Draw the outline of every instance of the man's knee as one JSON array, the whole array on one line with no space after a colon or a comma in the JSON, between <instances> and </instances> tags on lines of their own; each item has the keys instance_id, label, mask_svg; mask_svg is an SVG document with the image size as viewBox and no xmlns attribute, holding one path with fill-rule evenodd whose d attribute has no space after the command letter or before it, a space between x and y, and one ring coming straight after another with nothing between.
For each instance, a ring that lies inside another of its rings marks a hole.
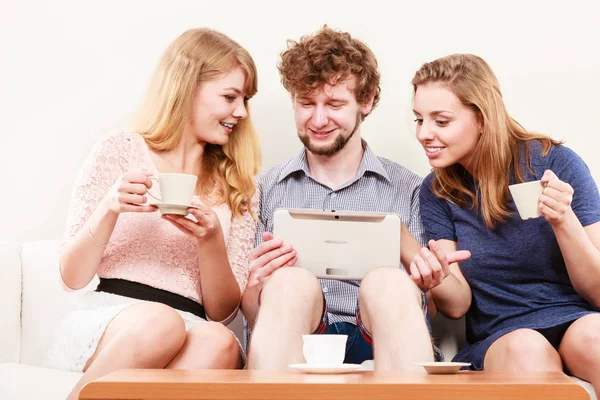
<instances>
[{"instance_id":1,"label":"man's knee","mask_svg":"<svg viewBox=\"0 0 600 400\"><path fill-rule=\"evenodd\" d=\"M321 323L325 306L323 295L317 278L308 270L296 267L284 267L272 274L264 286L260 298L260 308L253 329L255 336L260 329L263 340L267 332L269 335L276 331L284 341L289 340L289 334L310 333ZM272 344L260 339L261 346L269 346ZM251 340L251 346L256 349L254 336Z\"/></svg>"},{"instance_id":2,"label":"man's knee","mask_svg":"<svg viewBox=\"0 0 600 400\"><path fill-rule=\"evenodd\" d=\"M315 299L319 300L322 295L320 286L318 280L313 273L306 269L298 267L284 267L275 271L268 279L265 283L261 295L261 303L272 297L280 300L287 299Z\"/></svg>"},{"instance_id":3,"label":"man's knee","mask_svg":"<svg viewBox=\"0 0 600 400\"><path fill-rule=\"evenodd\" d=\"M363 278L360 288L359 295L362 299L370 302L379 300L387 302L392 299L395 303L408 304L413 303L422 308L423 300L422 293L403 269L387 267L385 268L379 268L372 270Z\"/></svg>"}]
</instances>

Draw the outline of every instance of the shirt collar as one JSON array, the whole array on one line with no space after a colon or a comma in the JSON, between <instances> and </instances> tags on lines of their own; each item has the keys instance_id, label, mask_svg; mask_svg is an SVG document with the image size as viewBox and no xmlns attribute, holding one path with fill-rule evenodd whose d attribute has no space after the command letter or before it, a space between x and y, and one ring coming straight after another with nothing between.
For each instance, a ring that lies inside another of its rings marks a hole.
<instances>
[{"instance_id":1,"label":"shirt collar","mask_svg":"<svg viewBox=\"0 0 600 400\"><path fill-rule=\"evenodd\" d=\"M390 181L390 178L381 161L373 152L368 145L366 141L362 140L362 144L364 151L363 157L359 166L355 179L358 179L363 176L366 172L371 172L380 175L388 181ZM279 176L278 183L282 181L295 172L303 171L306 176L310 176L308 164L306 157L306 150L304 147L290 161L281 172Z\"/></svg>"}]
</instances>

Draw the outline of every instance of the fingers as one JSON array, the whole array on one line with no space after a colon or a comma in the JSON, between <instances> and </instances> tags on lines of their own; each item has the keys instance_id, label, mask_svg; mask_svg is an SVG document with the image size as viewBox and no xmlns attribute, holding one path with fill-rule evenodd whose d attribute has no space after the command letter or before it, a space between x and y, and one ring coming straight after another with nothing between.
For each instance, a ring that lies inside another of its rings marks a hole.
<instances>
[{"instance_id":1,"label":"fingers","mask_svg":"<svg viewBox=\"0 0 600 400\"><path fill-rule=\"evenodd\" d=\"M208 229L213 229L215 224L214 218L217 218L216 215L211 219L212 213L208 214L204 211L199 209L193 208L187 208L187 212L192 215L196 218L199 224Z\"/></svg>"},{"instance_id":2,"label":"fingers","mask_svg":"<svg viewBox=\"0 0 600 400\"><path fill-rule=\"evenodd\" d=\"M545 204L541 203L539 205L539 209L542 214L547 221L551 222L555 221L559 221L561 220L564 213L552 208Z\"/></svg>"},{"instance_id":3,"label":"fingers","mask_svg":"<svg viewBox=\"0 0 600 400\"><path fill-rule=\"evenodd\" d=\"M126 212L155 212L158 208L148 205L141 206L147 202L147 197L145 196L148 192L147 190L150 186L148 178L152 173L145 171L139 171L137 172L127 172L115 183L105 198L109 210L117 213Z\"/></svg>"},{"instance_id":4,"label":"fingers","mask_svg":"<svg viewBox=\"0 0 600 400\"><path fill-rule=\"evenodd\" d=\"M563 192L549 185L545 187L543 191L541 196L544 196L556 199L558 199L565 195L564 194Z\"/></svg>"},{"instance_id":5,"label":"fingers","mask_svg":"<svg viewBox=\"0 0 600 400\"><path fill-rule=\"evenodd\" d=\"M271 265L277 264L281 262L281 260L277 261L273 261L283 256L288 255L293 252L295 256L295 251L291 245L284 244L286 245L281 245L263 253L263 254L256 258L251 260L250 266L250 270L254 270L263 268L267 266L267 264L271 263ZM292 257L288 257L281 265L283 265L290 261L291 261ZM270 241L273 242L274 240Z\"/></svg>"},{"instance_id":6,"label":"fingers","mask_svg":"<svg viewBox=\"0 0 600 400\"><path fill-rule=\"evenodd\" d=\"M176 226L183 229L184 233L191 235L197 238L207 238L214 231L214 227L209 229L207 226L203 225L181 215L171 214L166 214L162 216L162 218L168 220Z\"/></svg>"},{"instance_id":7,"label":"fingers","mask_svg":"<svg viewBox=\"0 0 600 400\"><path fill-rule=\"evenodd\" d=\"M423 281L415 262L413 260L410 265L410 275L413 280L418 287L424 290L423 285Z\"/></svg>"},{"instance_id":8,"label":"fingers","mask_svg":"<svg viewBox=\"0 0 600 400\"><path fill-rule=\"evenodd\" d=\"M449 266L450 262L448 262L446 254L444 250L439 246L435 240L430 240L428 244L430 249L433 253L437 260L440 264L444 277L449 274Z\"/></svg>"},{"instance_id":9,"label":"fingers","mask_svg":"<svg viewBox=\"0 0 600 400\"><path fill-rule=\"evenodd\" d=\"M264 232L263 235L263 241L265 242L274 239L274 237L272 233L270 232Z\"/></svg>"},{"instance_id":10,"label":"fingers","mask_svg":"<svg viewBox=\"0 0 600 400\"><path fill-rule=\"evenodd\" d=\"M153 182L150 178L151 177L154 175L152 172L148 171L143 171L143 174L147 175L145 176L147 177L145 182L144 183L147 188L148 189L152 188Z\"/></svg>"},{"instance_id":11,"label":"fingers","mask_svg":"<svg viewBox=\"0 0 600 400\"><path fill-rule=\"evenodd\" d=\"M149 181L148 177L152 175L151 173L147 172L128 172L123 175L123 176L122 180L128 183L138 184L142 184L147 186L147 182Z\"/></svg>"},{"instance_id":12,"label":"fingers","mask_svg":"<svg viewBox=\"0 0 600 400\"><path fill-rule=\"evenodd\" d=\"M549 188L554 189L560 192L572 194L573 193L573 189L568 183L561 180L550 170L546 170L542 177L541 181L546 184L544 194L551 195L545 191Z\"/></svg>"},{"instance_id":13,"label":"fingers","mask_svg":"<svg viewBox=\"0 0 600 400\"><path fill-rule=\"evenodd\" d=\"M451 264L457 262L465 261L471 257L471 252L467 250L459 250L448 254L447 259L449 264Z\"/></svg>"},{"instance_id":14,"label":"fingers","mask_svg":"<svg viewBox=\"0 0 600 400\"><path fill-rule=\"evenodd\" d=\"M539 201L544 204L556 210L559 205L563 205L567 207L571 205L572 200L573 196L573 190L571 186L566 183L562 182L560 185L557 184L552 186L548 185L544 190L542 195L540 197ZM555 188L559 185L560 189Z\"/></svg>"},{"instance_id":15,"label":"fingers","mask_svg":"<svg viewBox=\"0 0 600 400\"><path fill-rule=\"evenodd\" d=\"M118 200L121 205L129 204L136 205L140 205L146 203L147 199L147 197L136 194L124 193L119 193L118 196Z\"/></svg>"},{"instance_id":16,"label":"fingers","mask_svg":"<svg viewBox=\"0 0 600 400\"><path fill-rule=\"evenodd\" d=\"M198 213L199 214L211 215L215 214L213 209L212 209L206 205L201 203L194 203L194 207L190 207L189 211L187 212L194 214L196 217Z\"/></svg>"},{"instance_id":17,"label":"fingers","mask_svg":"<svg viewBox=\"0 0 600 400\"><path fill-rule=\"evenodd\" d=\"M295 249L290 244L284 244L281 239L274 239L270 232L264 232L263 239L267 239L249 253L250 267L250 272L255 274L259 280L264 279L272 274L274 271L283 266L293 266L297 261L297 254Z\"/></svg>"},{"instance_id":18,"label":"fingers","mask_svg":"<svg viewBox=\"0 0 600 400\"><path fill-rule=\"evenodd\" d=\"M135 206L134 210L132 211L137 212L155 212L159 209L155 206L151 205L146 205L144 206Z\"/></svg>"},{"instance_id":19,"label":"fingers","mask_svg":"<svg viewBox=\"0 0 600 400\"><path fill-rule=\"evenodd\" d=\"M290 266L294 266L296 263L298 259L297 254L285 265Z\"/></svg>"},{"instance_id":20,"label":"fingers","mask_svg":"<svg viewBox=\"0 0 600 400\"><path fill-rule=\"evenodd\" d=\"M119 186L118 191L121 193L128 193L133 194L144 195L147 193L147 189L146 185L142 184L130 183L124 182Z\"/></svg>"},{"instance_id":21,"label":"fingers","mask_svg":"<svg viewBox=\"0 0 600 400\"><path fill-rule=\"evenodd\" d=\"M193 233L182 224L181 221L176 220L172 218L171 219L171 215L163 215L161 218L168 221L183 233L187 235L193 235Z\"/></svg>"},{"instance_id":22,"label":"fingers","mask_svg":"<svg viewBox=\"0 0 600 400\"><path fill-rule=\"evenodd\" d=\"M546 170L541 181L545 183L545 187L539 201L539 209L546 220L553 224L557 224L564 220L565 215L569 212L573 198L574 191L571 185L562 181L550 170Z\"/></svg>"},{"instance_id":23,"label":"fingers","mask_svg":"<svg viewBox=\"0 0 600 400\"><path fill-rule=\"evenodd\" d=\"M448 268L448 264L446 260L445 255L440 261L428 248L422 248L420 256L429 268L431 272L432 281L441 283L441 281L449 272ZM442 264L445 264L445 268L442 267Z\"/></svg>"},{"instance_id":24,"label":"fingers","mask_svg":"<svg viewBox=\"0 0 600 400\"><path fill-rule=\"evenodd\" d=\"M446 277L450 274L450 269L449 265L455 262L463 261L471 257L471 252L464 250L456 251L447 255L438 243L432 240L428 243L431 250L424 248L416 255L410 265L410 275L412 279L422 290L427 291L441 284Z\"/></svg>"},{"instance_id":25,"label":"fingers","mask_svg":"<svg viewBox=\"0 0 600 400\"><path fill-rule=\"evenodd\" d=\"M268 252L273 250L283 245L283 241L280 239L274 239L271 234L267 232L263 234L263 239L267 234L271 235L270 238L266 240L262 243L249 252L249 259L253 260L257 259Z\"/></svg>"},{"instance_id":26,"label":"fingers","mask_svg":"<svg viewBox=\"0 0 600 400\"><path fill-rule=\"evenodd\" d=\"M413 261L421 277L422 285L421 289L426 290L430 290L433 286L433 272L429 266L421 256L417 253Z\"/></svg>"},{"instance_id":27,"label":"fingers","mask_svg":"<svg viewBox=\"0 0 600 400\"><path fill-rule=\"evenodd\" d=\"M551 180L557 177L556 176L551 170L545 170L545 171L541 179L541 180L543 183L547 183Z\"/></svg>"},{"instance_id":28,"label":"fingers","mask_svg":"<svg viewBox=\"0 0 600 400\"><path fill-rule=\"evenodd\" d=\"M156 206L144 205L126 204L122 204L120 212L155 212L159 209Z\"/></svg>"},{"instance_id":29,"label":"fingers","mask_svg":"<svg viewBox=\"0 0 600 400\"><path fill-rule=\"evenodd\" d=\"M195 231L195 230L200 227L193 221L189 219L182 215L172 214L166 214L162 216L164 217L171 221L175 222L181 226L185 227L189 230L191 231Z\"/></svg>"},{"instance_id":30,"label":"fingers","mask_svg":"<svg viewBox=\"0 0 600 400\"><path fill-rule=\"evenodd\" d=\"M543 194L542 196L541 194L539 201L540 205L540 211L544 212L541 206L544 205L549 209L558 211L561 210L564 212L563 208L568 206L561 201L560 201L555 198L547 196Z\"/></svg>"},{"instance_id":31,"label":"fingers","mask_svg":"<svg viewBox=\"0 0 600 400\"><path fill-rule=\"evenodd\" d=\"M296 252L297 251L293 250L285 254L272 260L268 263L262 268L257 270L255 274L257 279L257 280L261 281L268 277L276 270L288 264L292 259L296 257Z\"/></svg>"}]
</instances>

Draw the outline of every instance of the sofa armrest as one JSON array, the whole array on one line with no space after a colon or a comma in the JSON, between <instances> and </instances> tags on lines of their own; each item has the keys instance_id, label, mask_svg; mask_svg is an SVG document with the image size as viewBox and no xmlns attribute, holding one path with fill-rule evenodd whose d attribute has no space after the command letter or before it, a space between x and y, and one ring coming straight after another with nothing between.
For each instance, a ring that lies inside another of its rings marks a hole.
<instances>
[{"instance_id":1,"label":"sofa armrest","mask_svg":"<svg viewBox=\"0 0 600 400\"><path fill-rule=\"evenodd\" d=\"M21 334L21 320L22 288L21 245L17 243L6 241L0 241L0 273L2 277L0 283L0 362L20 362Z\"/></svg>"}]
</instances>

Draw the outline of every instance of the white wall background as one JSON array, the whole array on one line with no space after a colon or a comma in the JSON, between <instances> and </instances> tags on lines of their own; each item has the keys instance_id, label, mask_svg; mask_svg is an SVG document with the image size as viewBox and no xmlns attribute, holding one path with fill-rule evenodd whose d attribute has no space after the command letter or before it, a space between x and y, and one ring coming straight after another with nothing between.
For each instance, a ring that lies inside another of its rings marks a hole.
<instances>
[{"instance_id":1,"label":"white wall background","mask_svg":"<svg viewBox=\"0 0 600 400\"><path fill-rule=\"evenodd\" d=\"M331 27L346 30L368 43L379 59L382 76L382 97L379 107L364 123L363 134L378 154L400 162L424 177L429 167L412 130L410 84L413 74L423 62L455 52L472 52L488 60L498 75L509 110L525 127L562 139L586 160L596 180L600 183L600 110L600 0L580 0L568 2L532 1L422 1L393 5L391 1L328 1L190 0L182 1L134 0L107 0L95 2L75 0L0 0L0 239L22 241L59 238L62 234L73 179L95 141L110 130L125 128L161 52L171 40L188 28L206 26L222 31L244 45L254 57L259 71L259 93L251 102L254 121L261 135L266 168L292 156L299 149L289 99L279 82L276 64L287 39L313 32L326 23Z\"/></svg>"}]
</instances>

